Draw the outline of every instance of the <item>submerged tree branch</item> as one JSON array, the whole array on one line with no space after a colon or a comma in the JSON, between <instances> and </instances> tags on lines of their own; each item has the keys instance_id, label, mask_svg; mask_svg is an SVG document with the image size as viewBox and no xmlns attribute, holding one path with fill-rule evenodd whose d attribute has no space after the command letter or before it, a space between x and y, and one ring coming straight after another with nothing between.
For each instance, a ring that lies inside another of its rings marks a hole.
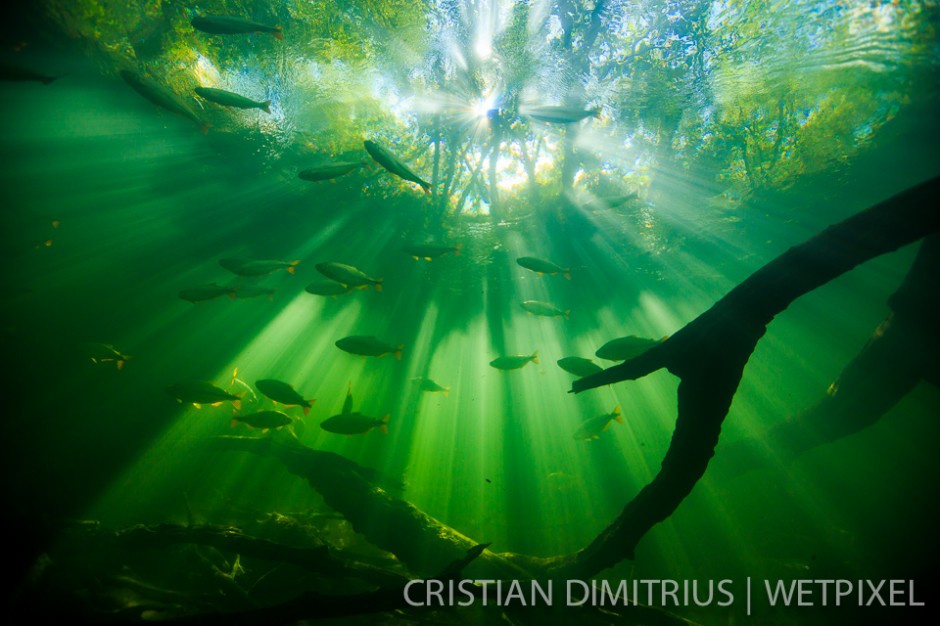
<instances>
[{"instance_id":1,"label":"submerged tree branch","mask_svg":"<svg viewBox=\"0 0 940 626\"><path fill-rule=\"evenodd\" d=\"M634 380L664 367L682 379L678 391L678 416L673 438L658 475L624 508L619 517L586 548L551 565L556 574L572 577L586 577L632 556L637 543L650 528L670 515L704 474L746 363L770 321L796 299L871 258L897 249L940 230L940 215L935 201L940 193L940 176L896 195L826 230L802 244L794 247L753 274L703 314L666 340L638 357L573 383L573 393L625 380Z\"/></svg>"}]
</instances>

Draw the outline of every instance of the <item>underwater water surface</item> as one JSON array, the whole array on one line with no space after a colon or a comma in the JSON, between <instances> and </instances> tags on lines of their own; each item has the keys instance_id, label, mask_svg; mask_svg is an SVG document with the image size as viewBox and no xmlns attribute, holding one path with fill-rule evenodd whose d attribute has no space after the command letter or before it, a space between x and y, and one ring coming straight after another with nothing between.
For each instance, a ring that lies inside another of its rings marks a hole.
<instances>
[{"instance_id":1,"label":"underwater water surface","mask_svg":"<svg viewBox=\"0 0 940 626\"><path fill-rule=\"evenodd\" d=\"M676 334L762 266L825 228L939 174L937 2L512 1L111 2L45 0L11 15L3 26L0 91L0 230L4 259L0 290L5 367L3 469L13 585L4 618L23 624L49 613L69 620L287 623L328 616L352 623L563 623L836 624L920 618L938 597L931 573L936 561L937 373L916 380L868 426L801 449L793 441L813 438L813 425L774 431L840 390L835 383L892 311L888 300L905 280L921 241L876 257L799 298L772 321L747 361L707 471L669 517L654 526L612 567L565 579L654 582L649 614L589 601L572 610L559 577L553 602L421 607L384 605L372 592L434 577L471 545L488 543L487 555L467 564L457 579L551 580L539 560L574 554L591 544L659 472L676 426L678 377L663 369L634 380L569 394L578 376L638 355ZM844 604L822 606L822 584L812 582L811 606L771 606L763 581L851 581ZM264 614L309 592L355 598L340 613ZM704 595L663 596L664 580ZM629 351L597 354L608 341L626 337ZM889 580L903 581L897 607L888 605ZM936 281L918 287L925 303L936 303ZM567 371L557 363L568 356L589 370ZM935 337L912 347L934 355Z\"/></svg>"}]
</instances>

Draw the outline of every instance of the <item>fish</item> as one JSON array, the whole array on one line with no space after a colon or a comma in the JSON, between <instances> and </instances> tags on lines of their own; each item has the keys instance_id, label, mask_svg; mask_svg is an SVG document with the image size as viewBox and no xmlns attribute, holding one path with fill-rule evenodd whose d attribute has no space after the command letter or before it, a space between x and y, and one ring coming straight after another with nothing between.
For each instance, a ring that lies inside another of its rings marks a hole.
<instances>
[{"instance_id":1,"label":"fish","mask_svg":"<svg viewBox=\"0 0 940 626\"><path fill-rule=\"evenodd\" d=\"M384 342L373 336L349 336L336 341L335 344L338 348L350 353L365 356L370 356L381 357L388 353L393 353L396 359L400 360L404 345L400 344L396 346Z\"/></svg>"},{"instance_id":2,"label":"fish","mask_svg":"<svg viewBox=\"0 0 940 626\"><path fill-rule=\"evenodd\" d=\"M591 375L601 372L603 369L592 361L581 357L572 356L562 358L557 361L558 366L564 370L579 377Z\"/></svg>"},{"instance_id":3,"label":"fish","mask_svg":"<svg viewBox=\"0 0 940 626\"><path fill-rule=\"evenodd\" d=\"M442 393L446 396L449 395L449 387L444 387L432 380L427 378L418 378L412 379L419 383L419 390L432 393Z\"/></svg>"},{"instance_id":4,"label":"fish","mask_svg":"<svg viewBox=\"0 0 940 626\"><path fill-rule=\"evenodd\" d=\"M545 302L530 300L528 300L521 303L522 308L535 315L552 317L557 316L563 316L568 320L570 317L570 310L562 310L552 304Z\"/></svg>"},{"instance_id":5,"label":"fish","mask_svg":"<svg viewBox=\"0 0 940 626\"><path fill-rule=\"evenodd\" d=\"M517 264L522 267L538 273L539 275L548 274L552 275L557 274L562 274L566 279L571 279L570 268L563 268L552 262L534 257L525 256L517 258Z\"/></svg>"},{"instance_id":6,"label":"fish","mask_svg":"<svg viewBox=\"0 0 940 626\"><path fill-rule=\"evenodd\" d=\"M620 411L619 405L610 413L601 415L585 420L574 435L574 438L590 440L599 439L601 433L605 431L609 426L611 421L616 421L621 424L625 422Z\"/></svg>"},{"instance_id":7,"label":"fish","mask_svg":"<svg viewBox=\"0 0 940 626\"><path fill-rule=\"evenodd\" d=\"M45 75L27 68L0 63L0 80L6 81L19 82L31 81L40 82L47 85L56 80L59 77Z\"/></svg>"},{"instance_id":8,"label":"fish","mask_svg":"<svg viewBox=\"0 0 940 626\"><path fill-rule=\"evenodd\" d=\"M422 259L429 261L444 255L448 253L452 253L458 257L462 244L458 244L451 246L428 244L411 244L403 246L402 250L411 256L416 260Z\"/></svg>"},{"instance_id":9,"label":"fish","mask_svg":"<svg viewBox=\"0 0 940 626\"><path fill-rule=\"evenodd\" d=\"M624 361L638 356L662 341L634 336L635 335L631 335L610 340L597 350L594 354L599 358L615 361Z\"/></svg>"},{"instance_id":10,"label":"fish","mask_svg":"<svg viewBox=\"0 0 940 626\"><path fill-rule=\"evenodd\" d=\"M238 291L238 287L224 286L217 285L216 282L204 285L198 286L181 290L178 295L183 299L195 303L214 299L220 296L225 295L234 300Z\"/></svg>"},{"instance_id":11,"label":"fish","mask_svg":"<svg viewBox=\"0 0 940 626\"><path fill-rule=\"evenodd\" d=\"M193 91L204 99L223 106L233 107L244 109L258 108L270 114L270 100L259 102L226 90L214 88L196 87Z\"/></svg>"},{"instance_id":12,"label":"fish","mask_svg":"<svg viewBox=\"0 0 940 626\"><path fill-rule=\"evenodd\" d=\"M339 282L333 281L321 281L309 284L305 288L306 292L316 295L337 297L335 296L346 294L351 292L353 288Z\"/></svg>"},{"instance_id":13,"label":"fish","mask_svg":"<svg viewBox=\"0 0 940 626\"><path fill-rule=\"evenodd\" d=\"M169 111L192 121L200 127L201 132L206 133L210 127L209 123L203 120L174 92L167 87L149 79L145 78L130 70L121 70L120 75L125 82L146 99L152 103Z\"/></svg>"},{"instance_id":14,"label":"fish","mask_svg":"<svg viewBox=\"0 0 940 626\"><path fill-rule=\"evenodd\" d=\"M299 179L315 182L332 179L339 177L361 168L365 166L365 160L361 161L339 161L321 165L303 170L298 173Z\"/></svg>"},{"instance_id":15,"label":"fish","mask_svg":"<svg viewBox=\"0 0 940 626\"><path fill-rule=\"evenodd\" d=\"M389 419L389 414L380 419L366 416L358 412L352 412L352 405L351 382L347 389L347 395L341 413L325 420L320 424L321 428L329 432L348 435L364 434L378 427L384 434L388 434L387 424Z\"/></svg>"},{"instance_id":16,"label":"fish","mask_svg":"<svg viewBox=\"0 0 940 626\"><path fill-rule=\"evenodd\" d=\"M495 359L488 364L497 369L505 370L516 369L523 367L530 361L534 363L538 364L537 351L531 355L520 355L502 356Z\"/></svg>"},{"instance_id":17,"label":"fish","mask_svg":"<svg viewBox=\"0 0 940 626\"><path fill-rule=\"evenodd\" d=\"M287 406L299 406L303 408L304 415L308 414L315 399L304 399L290 384L274 379L263 379L256 381L255 386L260 392L270 399Z\"/></svg>"},{"instance_id":18,"label":"fish","mask_svg":"<svg viewBox=\"0 0 940 626\"><path fill-rule=\"evenodd\" d=\"M388 171L404 180L416 183L423 188L425 194L430 194L432 184L422 179L388 150L372 141L365 140L364 145L365 149L376 162Z\"/></svg>"},{"instance_id":19,"label":"fish","mask_svg":"<svg viewBox=\"0 0 940 626\"><path fill-rule=\"evenodd\" d=\"M535 120L548 123L566 124L570 124L578 122L588 117L600 117L601 108L597 108L586 110L580 107L548 105L534 105L530 106L525 106L520 108L520 113Z\"/></svg>"},{"instance_id":20,"label":"fish","mask_svg":"<svg viewBox=\"0 0 940 626\"><path fill-rule=\"evenodd\" d=\"M233 416L232 421L233 426L237 423L243 423L253 428L266 430L271 429L277 429L293 423L292 418L282 412L271 410L266 410L242 416L237 415Z\"/></svg>"},{"instance_id":21,"label":"fish","mask_svg":"<svg viewBox=\"0 0 940 626\"><path fill-rule=\"evenodd\" d=\"M84 345L85 354L90 358L93 363L115 363L117 370L121 370L127 360L132 357L123 354L110 344L89 342Z\"/></svg>"},{"instance_id":22,"label":"fish","mask_svg":"<svg viewBox=\"0 0 940 626\"><path fill-rule=\"evenodd\" d=\"M222 35L263 33L272 35L279 40L283 40L282 27L263 24L235 16L209 15L195 16L191 21L193 28L199 31L211 34L218 34Z\"/></svg>"},{"instance_id":23,"label":"fish","mask_svg":"<svg viewBox=\"0 0 940 626\"><path fill-rule=\"evenodd\" d=\"M191 403L198 408L206 404L214 406L218 406L227 401L232 403L239 410L241 406L241 397L228 392L207 381L183 381L166 387L165 391L179 402Z\"/></svg>"},{"instance_id":24,"label":"fish","mask_svg":"<svg viewBox=\"0 0 940 626\"><path fill-rule=\"evenodd\" d=\"M266 275L285 268L290 274L295 274L295 267L301 262L298 260L289 261L224 258L218 262L221 266L231 272L241 276L249 277Z\"/></svg>"},{"instance_id":25,"label":"fish","mask_svg":"<svg viewBox=\"0 0 940 626\"><path fill-rule=\"evenodd\" d=\"M323 262L315 265L316 269L322 274L330 279L343 284L351 288L357 288L361 287L366 288L371 284L375 287L376 291L381 291L381 286L382 278L375 279L367 275L357 268L353 266L335 262Z\"/></svg>"}]
</instances>

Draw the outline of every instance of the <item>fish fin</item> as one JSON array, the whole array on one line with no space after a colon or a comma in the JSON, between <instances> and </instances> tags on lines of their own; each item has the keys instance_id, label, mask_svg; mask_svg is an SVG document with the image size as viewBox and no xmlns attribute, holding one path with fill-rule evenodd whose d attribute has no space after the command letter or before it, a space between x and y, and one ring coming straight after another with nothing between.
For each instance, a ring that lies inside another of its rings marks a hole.
<instances>
[{"instance_id":1,"label":"fish fin","mask_svg":"<svg viewBox=\"0 0 940 626\"><path fill-rule=\"evenodd\" d=\"M241 410L241 399L237 399L237 400L232 401L232 404L236 410Z\"/></svg>"},{"instance_id":2,"label":"fish fin","mask_svg":"<svg viewBox=\"0 0 940 626\"><path fill-rule=\"evenodd\" d=\"M210 406L215 407L221 406L223 404L220 400L220 402L216 402L211 404Z\"/></svg>"},{"instance_id":3,"label":"fish fin","mask_svg":"<svg viewBox=\"0 0 940 626\"><path fill-rule=\"evenodd\" d=\"M120 359L116 360L116 367L119 372L123 367L124 361Z\"/></svg>"},{"instance_id":4,"label":"fish fin","mask_svg":"<svg viewBox=\"0 0 940 626\"><path fill-rule=\"evenodd\" d=\"M390 417L389 413L382 418L382 422L379 427L383 434L388 435L388 421Z\"/></svg>"},{"instance_id":5,"label":"fish fin","mask_svg":"<svg viewBox=\"0 0 940 626\"><path fill-rule=\"evenodd\" d=\"M622 424L624 421L621 411L621 409L620 405L617 405L614 410L613 412L615 415L614 419L618 422Z\"/></svg>"},{"instance_id":6,"label":"fish fin","mask_svg":"<svg viewBox=\"0 0 940 626\"><path fill-rule=\"evenodd\" d=\"M426 256L424 257L423 257L425 261L429 261L428 262L432 261L432 257Z\"/></svg>"},{"instance_id":7,"label":"fish fin","mask_svg":"<svg viewBox=\"0 0 940 626\"><path fill-rule=\"evenodd\" d=\"M53 219L51 222L52 229L53 228L57 228L60 226L61 222L59 219Z\"/></svg>"},{"instance_id":8,"label":"fish fin","mask_svg":"<svg viewBox=\"0 0 940 626\"><path fill-rule=\"evenodd\" d=\"M423 189L425 195L431 195L431 190L433 186L433 185L429 184L425 185L421 185Z\"/></svg>"},{"instance_id":9,"label":"fish fin","mask_svg":"<svg viewBox=\"0 0 940 626\"><path fill-rule=\"evenodd\" d=\"M275 38L280 41L283 41L283 36L282 29L280 26L276 27L275 28L275 29L273 33L272 33Z\"/></svg>"},{"instance_id":10,"label":"fish fin","mask_svg":"<svg viewBox=\"0 0 940 626\"><path fill-rule=\"evenodd\" d=\"M404 344L399 344L394 352L395 359L400 361L402 357L402 351L404 347Z\"/></svg>"},{"instance_id":11,"label":"fish fin","mask_svg":"<svg viewBox=\"0 0 940 626\"><path fill-rule=\"evenodd\" d=\"M264 101L262 107L259 107L264 111L269 114L271 113L270 108L270 101Z\"/></svg>"},{"instance_id":12,"label":"fish fin","mask_svg":"<svg viewBox=\"0 0 940 626\"><path fill-rule=\"evenodd\" d=\"M309 415L311 408L312 407L306 406L302 409L304 417L305 416ZM307 402L313 402L313 400L311 400Z\"/></svg>"},{"instance_id":13,"label":"fish fin","mask_svg":"<svg viewBox=\"0 0 940 626\"><path fill-rule=\"evenodd\" d=\"M380 279L376 279L376 281L374 284L375 289L378 293L382 291L382 287L381 283L384 279L382 278L378 278Z\"/></svg>"},{"instance_id":14,"label":"fish fin","mask_svg":"<svg viewBox=\"0 0 940 626\"><path fill-rule=\"evenodd\" d=\"M235 384L235 383L237 379L238 369L236 366L233 370L232 377L230 384L230 387Z\"/></svg>"},{"instance_id":15,"label":"fish fin","mask_svg":"<svg viewBox=\"0 0 940 626\"><path fill-rule=\"evenodd\" d=\"M538 351L535 351L532 356L532 359L533 363L537 364L539 363L538 356Z\"/></svg>"},{"instance_id":16,"label":"fish fin","mask_svg":"<svg viewBox=\"0 0 940 626\"><path fill-rule=\"evenodd\" d=\"M563 273L563 275L566 279L571 280L571 276L570 271L567 271Z\"/></svg>"},{"instance_id":17,"label":"fish fin","mask_svg":"<svg viewBox=\"0 0 940 626\"><path fill-rule=\"evenodd\" d=\"M412 258L416 261L420 260L420 257L416 256L412 256Z\"/></svg>"},{"instance_id":18,"label":"fish fin","mask_svg":"<svg viewBox=\"0 0 940 626\"><path fill-rule=\"evenodd\" d=\"M450 395L449 394L449 387L448 387L444 389L443 394L446 396Z\"/></svg>"},{"instance_id":19,"label":"fish fin","mask_svg":"<svg viewBox=\"0 0 940 626\"><path fill-rule=\"evenodd\" d=\"M198 403L193 403L193 406L197 409L201 409L202 407L202 405Z\"/></svg>"}]
</instances>

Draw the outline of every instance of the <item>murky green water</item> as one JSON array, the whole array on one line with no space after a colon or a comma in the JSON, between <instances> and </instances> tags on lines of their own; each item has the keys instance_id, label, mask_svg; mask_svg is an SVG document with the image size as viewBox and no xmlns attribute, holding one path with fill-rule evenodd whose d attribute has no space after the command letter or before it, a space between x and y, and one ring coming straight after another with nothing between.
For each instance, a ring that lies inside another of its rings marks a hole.
<instances>
[{"instance_id":1,"label":"murky green water","mask_svg":"<svg viewBox=\"0 0 940 626\"><path fill-rule=\"evenodd\" d=\"M271 606L311 589L336 595L374 589L355 576L317 573L235 549L184 541L157 549L107 543L76 519L117 530L138 525L227 526L295 548L326 544L387 571L426 579L436 572L408 570L276 458L212 447L219 437L290 438L378 471L377 486L493 551L545 557L573 553L590 543L658 472L676 421L676 378L664 370L638 380L569 395L573 377L555 362L576 355L610 367L593 353L611 338L671 336L758 268L828 226L939 173L937 7L936 2L393 2L41 2L4 25L2 66L31 69L56 80L2 80L2 330L5 347L4 476L15 575L11 620L23 623L49 607L74 619L148 607L159 617ZM732 605L651 602L697 623L860 623L866 619L923 619L916 608L818 607L775 607L758 596L747 615L746 580L914 580L905 601L936 601L928 572L936 558L937 387L921 381L870 428L791 458L767 431L818 402L889 312L888 301L918 252L916 243L871 261L798 300L774 321L748 361L709 470L671 517L641 539L635 557L597 575L608 580L733 581ZM384 612L359 621L485 623L502 620L500 609ZM304 291L327 281L317 264L348 263L381 283L330 297ZM239 15L282 30L283 41L267 33L216 35L192 28L193 15ZM165 388L192 380L208 381L239 396L241 407L177 402ZM320 428L327 417L342 415L349 388L355 411L388 425L348 436ZM381 144L432 186L430 193L382 168L363 148L364 139ZM119 75L130 69L190 110L198 123L147 100ZM522 624L617 618L514 606L505 618ZM200 84L270 103L270 111L221 107L192 93ZM402 357L352 355L334 344L347 336L376 336ZM288 382L312 408L278 406L256 387L262 378ZM241 276L219 265L229 258L300 262L262 276ZM298 172L337 160L364 165L332 181L302 181ZM274 433L232 420L265 410L281 410L293 422ZM573 123L542 122L537 109L550 104L597 114ZM589 440L574 437L585 421L617 408L623 417ZM215 283L227 293L197 304L179 297L184 290ZM92 362L87 343L112 345L127 360ZM544 275L519 265L520 256L551 260L564 272ZM402 248L427 243L455 248L429 261ZM499 370L489 363L506 355L537 355L520 369ZM565 315L535 315L521 306L526 301L548 302ZM748 441L760 452L746 460L736 453ZM447 391L422 390L424 378Z\"/></svg>"}]
</instances>

